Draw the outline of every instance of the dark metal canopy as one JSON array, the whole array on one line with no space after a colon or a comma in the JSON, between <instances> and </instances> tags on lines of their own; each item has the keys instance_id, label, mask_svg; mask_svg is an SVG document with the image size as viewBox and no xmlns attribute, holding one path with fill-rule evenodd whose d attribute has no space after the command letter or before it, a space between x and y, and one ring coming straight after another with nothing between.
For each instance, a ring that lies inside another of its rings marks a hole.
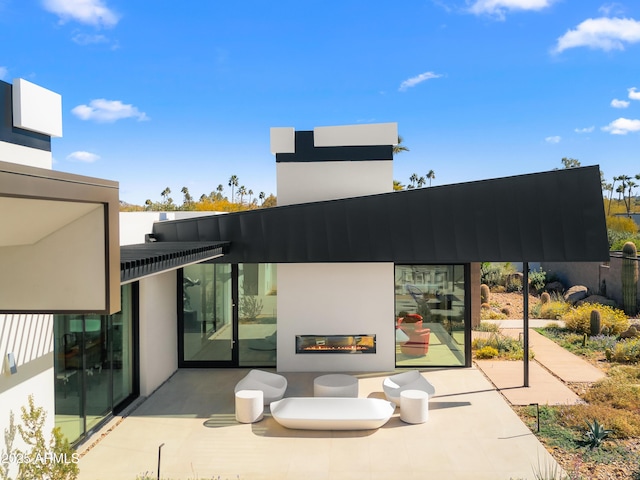
<instances>
[{"instance_id":1,"label":"dark metal canopy","mask_svg":"<svg viewBox=\"0 0 640 480\"><path fill-rule=\"evenodd\" d=\"M209 260L223 256L228 247L228 242L152 242L143 244L122 246L120 250L121 262L121 282L125 283L165 271L182 267L190 264Z\"/></svg>"},{"instance_id":2,"label":"dark metal canopy","mask_svg":"<svg viewBox=\"0 0 640 480\"><path fill-rule=\"evenodd\" d=\"M405 191L247 211L215 216L161 222L154 225L154 232L159 242L194 241L228 241L232 244L224 259L230 263L378 262L413 263L460 263L494 261L607 261L609 253L599 171L598 166L592 166Z\"/></svg>"}]
</instances>

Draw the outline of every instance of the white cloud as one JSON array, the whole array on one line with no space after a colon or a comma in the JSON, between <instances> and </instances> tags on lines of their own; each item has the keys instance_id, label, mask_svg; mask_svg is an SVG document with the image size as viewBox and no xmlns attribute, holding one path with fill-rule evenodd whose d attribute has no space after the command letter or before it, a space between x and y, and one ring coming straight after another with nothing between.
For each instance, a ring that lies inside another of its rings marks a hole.
<instances>
[{"instance_id":1,"label":"white cloud","mask_svg":"<svg viewBox=\"0 0 640 480\"><path fill-rule=\"evenodd\" d=\"M628 101L616 99L613 99L610 104L612 107L617 108L626 108L629 106L630 102Z\"/></svg>"},{"instance_id":2,"label":"white cloud","mask_svg":"<svg viewBox=\"0 0 640 480\"><path fill-rule=\"evenodd\" d=\"M589 126L591 127L580 128L576 128L574 131L577 133L590 133L594 131L595 130L595 126Z\"/></svg>"},{"instance_id":3,"label":"white cloud","mask_svg":"<svg viewBox=\"0 0 640 480\"><path fill-rule=\"evenodd\" d=\"M640 131L640 120L623 118L619 118L607 125L601 129L615 135L626 135L627 133Z\"/></svg>"},{"instance_id":4,"label":"white cloud","mask_svg":"<svg viewBox=\"0 0 640 480\"><path fill-rule=\"evenodd\" d=\"M613 15L611 14L618 15L622 15L624 11L623 5L613 2L614 3L605 4L599 7L598 11L607 17Z\"/></svg>"},{"instance_id":5,"label":"white cloud","mask_svg":"<svg viewBox=\"0 0 640 480\"><path fill-rule=\"evenodd\" d=\"M561 141L561 137L559 136L548 136L550 137L546 137L545 140L547 143L556 144L560 142Z\"/></svg>"},{"instance_id":6,"label":"white cloud","mask_svg":"<svg viewBox=\"0 0 640 480\"><path fill-rule=\"evenodd\" d=\"M569 48L584 47L588 47L594 49L601 49L605 51L616 50L624 50L624 44L640 42L640 22L633 19L621 18L608 18L604 17L595 19L590 18L582 22L574 29L568 31L558 39L554 52L559 53Z\"/></svg>"},{"instance_id":7,"label":"white cloud","mask_svg":"<svg viewBox=\"0 0 640 480\"><path fill-rule=\"evenodd\" d=\"M496 17L501 20L504 20L507 11L524 10L541 10L550 6L555 0L476 0L469 8L470 12L477 15L486 14Z\"/></svg>"},{"instance_id":8,"label":"white cloud","mask_svg":"<svg viewBox=\"0 0 640 480\"><path fill-rule=\"evenodd\" d=\"M85 151L77 151L68 155L67 158L69 160L73 160L88 163L92 163L100 159L100 156L96 154Z\"/></svg>"},{"instance_id":9,"label":"white cloud","mask_svg":"<svg viewBox=\"0 0 640 480\"><path fill-rule=\"evenodd\" d=\"M144 121L149 119L145 113L140 111L135 107L130 104L124 104L118 100L115 101L103 99L94 99L87 105L78 105L72 109L72 113L82 120L92 120L103 123L111 123L121 119L130 118L135 118L139 121Z\"/></svg>"},{"instance_id":10,"label":"white cloud","mask_svg":"<svg viewBox=\"0 0 640 480\"><path fill-rule=\"evenodd\" d=\"M399 91L405 91L409 88L416 86L418 84L428 80L442 77L442 75L431 72L424 72L424 73L408 79L402 82L399 88Z\"/></svg>"},{"instance_id":11,"label":"white cloud","mask_svg":"<svg viewBox=\"0 0 640 480\"><path fill-rule=\"evenodd\" d=\"M70 20L74 20L80 23L95 26L113 27L118 23L119 19L118 15L112 10L106 6L104 0L42 0L43 7L50 12L56 14L62 23Z\"/></svg>"},{"instance_id":12,"label":"white cloud","mask_svg":"<svg viewBox=\"0 0 640 480\"><path fill-rule=\"evenodd\" d=\"M86 45L93 44L108 43L109 41L107 37L99 34L95 35L86 34L82 33L79 33L72 37L72 40L79 45Z\"/></svg>"},{"instance_id":13,"label":"white cloud","mask_svg":"<svg viewBox=\"0 0 640 480\"><path fill-rule=\"evenodd\" d=\"M637 90L636 87L632 87L628 89L628 98L629 98L633 100L640 100L640 92L635 91Z\"/></svg>"},{"instance_id":14,"label":"white cloud","mask_svg":"<svg viewBox=\"0 0 640 480\"><path fill-rule=\"evenodd\" d=\"M0 79L5 79L8 73L8 69L5 67L0 66Z\"/></svg>"}]
</instances>

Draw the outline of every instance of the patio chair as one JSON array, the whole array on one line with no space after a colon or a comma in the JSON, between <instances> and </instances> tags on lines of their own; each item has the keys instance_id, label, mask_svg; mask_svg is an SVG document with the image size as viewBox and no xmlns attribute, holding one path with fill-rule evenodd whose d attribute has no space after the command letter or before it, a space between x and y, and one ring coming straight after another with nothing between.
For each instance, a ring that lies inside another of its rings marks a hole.
<instances>
[{"instance_id":1,"label":"patio chair","mask_svg":"<svg viewBox=\"0 0 640 480\"><path fill-rule=\"evenodd\" d=\"M435 395L435 387L425 378L421 374L417 369L393 375L384 379L383 384L383 390L388 401L395 403L396 405L400 405L400 395L403 390L418 390L427 392L430 397Z\"/></svg>"},{"instance_id":2,"label":"patio chair","mask_svg":"<svg viewBox=\"0 0 640 480\"><path fill-rule=\"evenodd\" d=\"M263 399L264 405L268 405L272 402L282 399L287 387L287 381L284 376L266 371L253 369L235 385L234 394L241 390L259 390L263 392Z\"/></svg>"}]
</instances>

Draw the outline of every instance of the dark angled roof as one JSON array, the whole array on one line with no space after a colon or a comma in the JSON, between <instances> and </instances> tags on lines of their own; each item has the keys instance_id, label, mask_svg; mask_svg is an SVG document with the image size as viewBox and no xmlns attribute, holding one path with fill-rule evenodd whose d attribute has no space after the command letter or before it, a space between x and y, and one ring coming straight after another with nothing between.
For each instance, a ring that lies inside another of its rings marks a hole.
<instances>
[{"instance_id":1,"label":"dark angled roof","mask_svg":"<svg viewBox=\"0 0 640 480\"><path fill-rule=\"evenodd\" d=\"M121 268L121 282L124 283L147 276L178 268L189 264L203 261L223 256L228 247L228 242L190 242L154 242L142 244L120 246Z\"/></svg>"},{"instance_id":2,"label":"dark angled roof","mask_svg":"<svg viewBox=\"0 0 640 480\"><path fill-rule=\"evenodd\" d=\"M459 263L493 261L608 261L608 245L599 168L595 166L569 169L383 194L246 211L217 216L160 222L153 226L158 241L230 241L230 250L223 261L232 263L377 262L412 263Z\"/></svg>"}]
</instances>

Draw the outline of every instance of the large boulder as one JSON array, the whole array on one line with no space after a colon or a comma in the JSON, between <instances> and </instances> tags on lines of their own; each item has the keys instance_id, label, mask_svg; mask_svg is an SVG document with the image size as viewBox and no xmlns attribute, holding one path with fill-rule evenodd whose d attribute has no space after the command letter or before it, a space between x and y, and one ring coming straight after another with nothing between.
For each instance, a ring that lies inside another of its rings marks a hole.
<instances>
[{"instance_id":1,"label":"large boulder","mask_svg":"<svg viewBox=\"0 0 640 480\"><path fill-rule=\"evenodd\" d=\"M550 293L563 293L565 288L563 284L559 281L554 281L549 283L545 286L545 290Z\"/></svg>"},{"instance_id":2,"label":"large boulder","mask_svg":"<svg viewBox=\"0 0 640 480\"><path fill-rule=\"evenodd\" d=\"M613 300L603 296L599 295L591 295L575 303L579 306L585 303L594 304L598 304L613 307L617 307L617 303Z\"/></svg>"},{"instance_id":3,"label":"large boulder","mask_svg":"<svg viewBox=\"0 0 640 480\"><path fill-rule=\"evenodd\" d=\"M575 305L579 301L585 299L588 295L588 290L586 286L576 285L571 287L565 292L564 297L565 301Z\"/></svg>"}]
</instances>

